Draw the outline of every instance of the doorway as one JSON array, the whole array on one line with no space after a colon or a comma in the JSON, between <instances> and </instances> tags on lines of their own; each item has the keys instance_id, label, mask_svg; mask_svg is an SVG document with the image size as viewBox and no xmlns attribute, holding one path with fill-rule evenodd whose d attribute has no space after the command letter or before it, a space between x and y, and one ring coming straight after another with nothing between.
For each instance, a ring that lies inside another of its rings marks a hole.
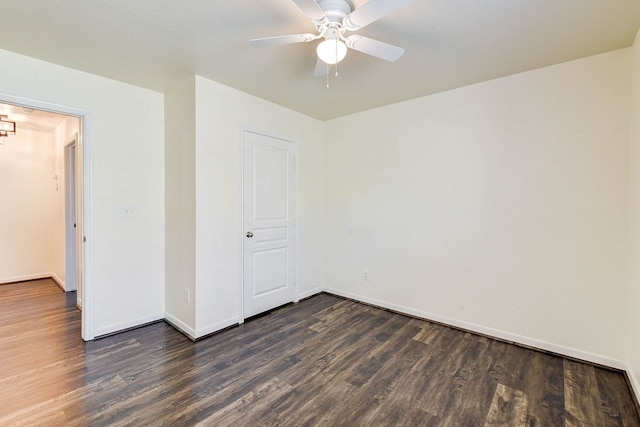
<instances>
[{"instance_id":1,"label":"doorway","mask_svg":"<svg viewBox=\"0 0 640 427\"><path fill-rule=\"evenodd\" d=\"M77 151L78 138L76 133L64 148L65 199L65 277L66 281L65 286L65 291L77 291L76 298L76 304L79 309L82 309L82 286L78 286L78 280L81 276L78 270L78 266L82 264L78 259L78 254L81 253L81 242L79 241L78 226L78 211L82 209L77 203L77 189L78 185L77 174Z\"/></svg>"},{"instance_id":2,"label":"doorway","mask_svg":"<svg viewBox=\"0 0 640 427\"><path fill-rule=\"evenodd\" d=\"M242 128L241 134L242 206L242 290L241 314L243 319L296 300L297 290L297 255L296 251L297 233L296 215L297 211L296 146L293 141Z\"/></svg>"},{"instance_id":3,"label":"doorway","mask_svg":"<svg viewBox=\"0 0 640 427\"><path fill-rule=\"evenodd\" d=\"M56 130L50 130L54 147L52 182L54 189L53 198L59 200L59 206L54 204L55 210L50 214L58 220L54 234L59 234L62 243L56 245L62 259L54 260L51 277L63 284L66 291L77 290L77 306L82 309L81 320L81 338L86 341L94 339L92 318L91 281L86 279L92 254L91 247L86 244L91 229L86 225L90 224L90 168L91 136L89 132L91 119L89 111L40 101L0 94L0 104L10 107L16 122L16 131L38 130L38 126L47 126L47 120L59 120L52 125Z\"/></svg>"}]
</instances>

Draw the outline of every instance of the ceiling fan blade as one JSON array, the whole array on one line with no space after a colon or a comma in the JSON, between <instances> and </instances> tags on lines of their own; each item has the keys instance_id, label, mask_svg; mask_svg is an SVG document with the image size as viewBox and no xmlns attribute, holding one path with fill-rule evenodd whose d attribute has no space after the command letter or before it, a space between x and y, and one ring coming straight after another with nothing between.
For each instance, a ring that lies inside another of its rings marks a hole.
<instances>
[{"instance_id":1,"label":"ceiling fan blade","mask_svg":"<svg viewBox=\"0 0 640 427\"><path fill-rule=\"evenodd\" d=\"M318 58L316 64L314 72L314 77L325 76L328 74L329 70L329 66L324 62Z\"/></svg>"},{"instance_id":2,"label":"ceiling fan blade","mask_svg":"<svg viewBox=\"0 0 640 427\"><path fill-rule=\"evenodd\" d=\"M402 48L376 40L358 35L353 35L347 38L347 46L352 49L390 62L394 62L406 51Z\"/></svg>"},{"instance_id":3,"label":"ceiling fan blade","mask_svg":"<svg viewBox=\"0 0 640 427\"><path fill-rule=\"evenodd\" d=\"M261 47L279 45L297 43L308 42L317 38L317 36L313 34L309 33L303 33L305 34L300 34L280 36L262 38L254 39L250 40L250 44L257 47Z\"/></svg>"},{"instance_id":4,"label":"ceiling fan blade","mask_svg":"<svg viewBox=\"0 0 640 427\"><path fill-rule=\"evenodd\" d=\"M357 30L375 21L412 2L414 0L369 0L369 1L344 18L343 24L348 30L353 31Z\"/></svg>"},{"instance_id":5,"label":"ceiling fan blade","mask_svg":"<svg viewBox=\"0 0 640 427\"><path fill-rule=\"evenodd\" d=\"M309 16L311 19L321 21L325 16L323 11L315 0L292 0L307 16Z\"/></svg>"}]
</instances>

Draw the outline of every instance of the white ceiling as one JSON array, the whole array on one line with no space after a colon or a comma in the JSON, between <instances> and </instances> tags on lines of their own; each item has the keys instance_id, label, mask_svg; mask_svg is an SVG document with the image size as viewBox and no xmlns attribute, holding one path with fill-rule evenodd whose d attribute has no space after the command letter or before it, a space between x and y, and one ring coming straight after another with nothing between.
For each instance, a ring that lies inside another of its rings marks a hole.
<instances>
[{"instance_id":1,"label":"white ceiling","mask_svg":"<svg viewBox=\"0 0 640 427\"><path fill-rule=\"evenodd\" d=\"M30 130L44 132L53 132L62 122L66 117L60 114L7 104L0 104L0 115L6 115L8 120L16 123L16 131L25 130Z\"/></svg>"},{"instance_id":2,"label":"white ceiling","mask_svg":"<svg viewBox=\"0 0 640 427\"><path fill-rule=\"evenodd\" d=\"M256 48L249 45L248 39L315 31L313 25L291 0L0 0L4 19L0 27L0 48L163 92L183 75L197 74L323 120L503 76L630 46L640 25L640 0L418 0L359 31L363 35L405 48L407 52L395 63L390 63L353 51L339 65L340 77L331 79L327 89L325 77L312 77L315 64L315 43ZM357 8L366 0L352 0Z\"/></svg>"}]
</instances>

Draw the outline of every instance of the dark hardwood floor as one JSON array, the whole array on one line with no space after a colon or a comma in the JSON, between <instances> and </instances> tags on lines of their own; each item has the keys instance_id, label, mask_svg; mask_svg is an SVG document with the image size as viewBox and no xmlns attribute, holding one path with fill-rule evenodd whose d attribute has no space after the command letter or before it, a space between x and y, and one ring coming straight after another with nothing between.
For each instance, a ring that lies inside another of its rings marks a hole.
<instances>
[{"instance_id":1,"label":"dark hardwood floor","mask_svg":"<svg viewBox=\"0 0 640 427\"><path fill-rule=\"evenodd\" d=\"M194 344L163 322L87 343L80 340L80 314L75 307L75 293L63 294L50 279L0 286L0 426L118 426L122 425L141 426L276 426L640 426L640 419L623 374L520 347L323 294L254 319Z\"/></svg>"}]
</instances>

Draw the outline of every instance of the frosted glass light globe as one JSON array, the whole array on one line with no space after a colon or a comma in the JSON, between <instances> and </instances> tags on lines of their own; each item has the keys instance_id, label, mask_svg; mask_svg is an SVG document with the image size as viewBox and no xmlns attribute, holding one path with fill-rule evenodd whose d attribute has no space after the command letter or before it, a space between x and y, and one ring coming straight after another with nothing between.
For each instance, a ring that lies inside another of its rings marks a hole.
<instances>
[{"instance_id":1,"label":"frosted glass light globe","mask_svg":"<svg viewBox=\"0 0 640 427\"><path fill-rule=\"evenodd\" d=\"M320 60L330 65L336 64L344 59L346 55L347 51L347 47L344 42L335 38L327 39L321 42L317 47L317 54Z\"/></svg>"}]
</instances>

